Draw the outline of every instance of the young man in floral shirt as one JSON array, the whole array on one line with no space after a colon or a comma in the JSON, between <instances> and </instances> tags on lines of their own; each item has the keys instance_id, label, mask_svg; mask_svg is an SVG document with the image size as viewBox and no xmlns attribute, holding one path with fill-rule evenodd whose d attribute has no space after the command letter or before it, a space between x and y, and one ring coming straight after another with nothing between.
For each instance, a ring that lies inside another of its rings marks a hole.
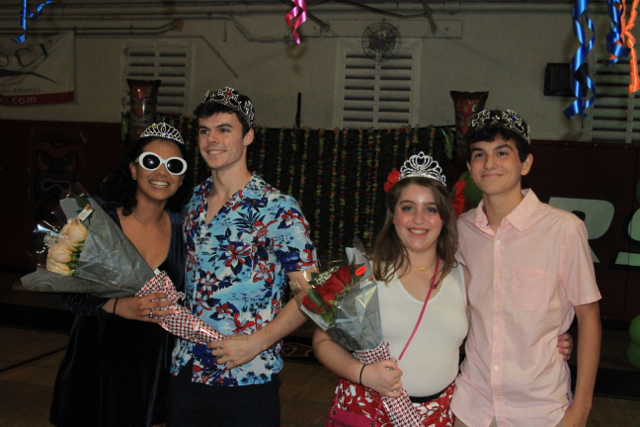
<instances>
[{"instance_id":1,"label":"young man in floral shirt","mask_svg":"<svg viewBox=\"0 0 640 427\"><path fill-rule=\"evenodd\" d=\"M296 280L304 287L308 286L302 271L315 271L316 261L315 247L309 237L309 226L294 198L281 193L248 170L246 160L247 148L254 138L253 124L254 116L253 106L249 98L228 87L214 93L208 92L195 112L199 122L199 146L201 155L211 170L211 177L197 187L186 209L185 232L187 247L186 278L186 305L193 313L229 338L204 346L180 339L174 351L170 400L169 427L228 426L280 426L279 375L283 363L280 353L281 339L303 324L306 319L293 299L282 308L282 297L289 280Z\"/></svg>"}]
</instances>

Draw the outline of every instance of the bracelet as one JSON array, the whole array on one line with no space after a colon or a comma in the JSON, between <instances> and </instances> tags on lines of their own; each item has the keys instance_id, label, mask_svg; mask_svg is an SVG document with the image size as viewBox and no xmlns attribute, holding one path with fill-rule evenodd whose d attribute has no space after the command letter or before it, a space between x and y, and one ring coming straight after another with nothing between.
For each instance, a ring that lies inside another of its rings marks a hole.
<instances>
[{"instance_id":1,"label":"bracelet","mask_svg":"<svg viewBox=\"0 0 640 427\"><path fill-rule=\"evenodd\" d=\"M359 384L362 385L362 376L364 369L366 366L367 365L363 363L363 365L360 371L359 378Z\"/></svg>"},{"instance_id":2,"label":"bracelet","mask_svg":"<svg viewBox=\"0 0 640 427\"><path fill-rule=\"evenodd\" d=\"M112 313L113 314L115 315L116 309L117 304L119 299L117 298L116 297L113 308Z\"/></svg>"}]
</instances>

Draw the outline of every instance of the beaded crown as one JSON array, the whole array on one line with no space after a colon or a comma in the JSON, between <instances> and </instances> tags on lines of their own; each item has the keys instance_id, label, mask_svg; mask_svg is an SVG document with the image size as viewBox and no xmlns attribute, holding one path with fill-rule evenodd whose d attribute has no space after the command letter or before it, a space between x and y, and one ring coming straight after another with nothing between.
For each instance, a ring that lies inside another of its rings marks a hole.
<instances>
[{"instance_id":1,"label":"beaded crown","mask_svg":"<svg viewBox=\"0 0 640 427\"><path fill-rule=\"evenodd\" d=\"M484 110L478 113L477 118L472 121L471 127L474 131L478 131L490 126L500 126L504 128L512 130L517 133L525 139L527 143L531 144L529 133L530 131L529 127L519 115L514 111L508 109L503 111L499 110Z\"/></svg>"},{"instance_id":2,"label":"beaded crown","mask_svg":"<svg viewBox=\"0 0 640 427\"><path fill-rule=\"evenodd\" d=\"M202 103L217 103L222 104L238 112L244 119L249 126L252 127L254 120L254 108L250 99L246 96L242 95L236 90L226 86L224 90L219 88L217 92L207 91L203 99Z\"/></svg>"},{"instance_id":3,"label":"beaded crown","mask_svg":"<svg viewBox=\"0 0 640 427\"><path fill-rule=\"evenodd\" d=\"M178 130L174 127L166 123L153 123L143 131L139 138L150 137L166 139L171 140L180 144L184 144L183 138Z\"/></svg>"},{"instance_id":4,"label":"beaded crown","mask_svg":"<svg viewBox=\"0 0 640 427\"><path fill-rule=\"evenodd\" d=\"M400 175L397 181L399 181L405 178L414 177L423 177L433 179L439 181L446 187L446 179L442 169L437 162L430 156L421 152L412 156L404 162L404 164L400 169Z\"/></svg>"}]
</instances>

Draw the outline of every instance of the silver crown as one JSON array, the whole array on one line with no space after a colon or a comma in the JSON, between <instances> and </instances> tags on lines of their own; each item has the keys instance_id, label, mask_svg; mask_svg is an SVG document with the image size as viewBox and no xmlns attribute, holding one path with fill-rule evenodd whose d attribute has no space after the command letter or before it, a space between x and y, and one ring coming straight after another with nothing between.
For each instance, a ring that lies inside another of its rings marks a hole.
<instances>
[{"instance_id":1,"label":"silver crown","mask_svg":"<svg viewBox=\"0 0 640 427\"><path fill-rule=\"evenodd\" d=\"M253 105L249 98L246 96L240 95L238 91L229 87L225 87L225 89L219 89L217 92L207 91L203 99L202 103L219 103L229 107L238 112L245 120L250 127L252 127L255 115Z\"/></svg>"},{"instance_id":2,"label":"silver crown","mask_svg":"<svg viewBox=\"0 0 640 427\"><path fill-rule=\"evenodd\" d=\"M433 179L439 181L446 187L446 178L443 173L442 169L437 162L430 156L420 152L419 154L411 156L400 169L400 175L397 181L399 181L405 178L414 177L423 177Z\"/></svg>"},{"instance_id":3,"label":"silver crown","mask_svg":"<svg viewBox=\"0 0 640 427\"><path fill-rule=\"evenodd\" d=\"M139 138L150 137L166 139L171 140L180 144L184 144L183 138L178 130L174 127L166 123L153 123L143 131Z\"/></svg>"},{"instance_id":4,"label":"silver crown","mask_svg":"<svg viewBox=\"0 0 640 427\"><path fill-rule=\"evenodd\" d=\"M484 110L478 113L477 118L473 120L471 126L473 130L478 131L489 126L500 126L514 131L524 138L529 144L531 143L529 135L530 131L529 127L518 114L514 111L508 109L503 111L497 110Z\"/></svg>"}]
</instances>

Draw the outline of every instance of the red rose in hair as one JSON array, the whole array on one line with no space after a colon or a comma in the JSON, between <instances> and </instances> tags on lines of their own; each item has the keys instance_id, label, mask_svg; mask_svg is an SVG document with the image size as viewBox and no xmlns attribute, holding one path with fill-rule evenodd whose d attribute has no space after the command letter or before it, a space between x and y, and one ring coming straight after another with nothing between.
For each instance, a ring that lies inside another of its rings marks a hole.
<instances>
[{"instance_id":1,"label":"red rose in hair","mask_svg":"<svg viewBox=\"0 0 640 427\"><path fill-rule=\"evenodd\" d=\"M385 192L388 192L391 188L398 180L400 176L400 172L396 170L392 170L388 175L387 180L384 184L383 188Z\"/></svg>"}]
</instances>

